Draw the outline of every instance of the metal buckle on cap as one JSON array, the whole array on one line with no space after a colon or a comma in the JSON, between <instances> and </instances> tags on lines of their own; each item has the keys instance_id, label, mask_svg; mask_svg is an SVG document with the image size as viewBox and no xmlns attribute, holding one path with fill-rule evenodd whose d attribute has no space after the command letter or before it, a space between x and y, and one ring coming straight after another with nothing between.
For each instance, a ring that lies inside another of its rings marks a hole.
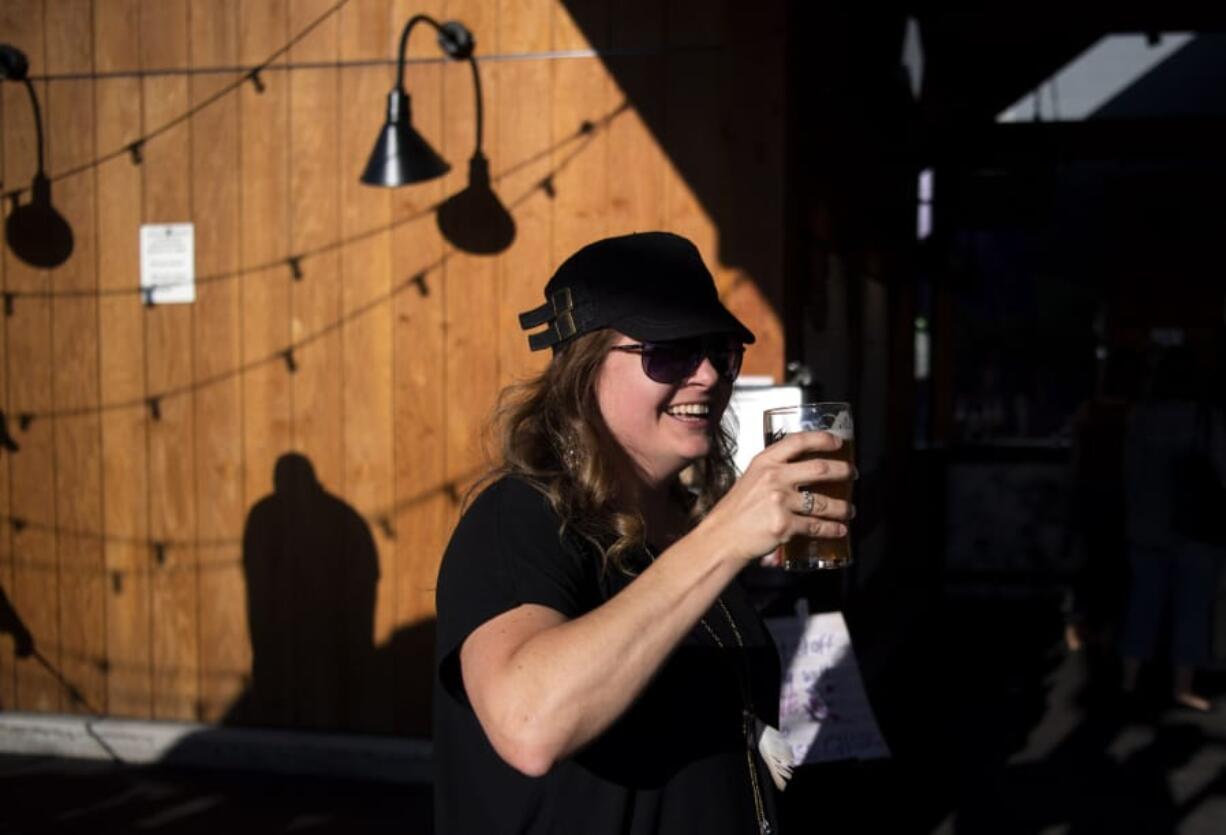
<instances>
[{"instance_id":1,"label":"metal buckle on cap","mask_svg":"<svg viewBox=\"0 0 1226 835\"><path fill-rule=\"evenodd\" d=\"M560 341L574 336L577 330L573 315L574 304L570 288L563 288L553 295L552 299L556 316L554 327Z\"/></svg>"},{"instance_id":2,"label":"metal buckle on cap","mask_svg":"<svg viewBox=\"0 0 1226 835\"><path fill-rule=\"evenodd\" d=\"M574 303L570 288L562 288L551 295L549 302L519 316L521 328L527 329L548 323L549 327L546 331L529 335L530 349L535 351L550 347L575 335L578 329L573 316Z\"/></svg>"},{"instance_id":3,"label":"metal buckle on cap","mask_svg":"<svg viewBox=\"0 0 1226 835\"><path fill-rule=\"evenodd\" d=\"M554 311L559 314L573 310L574 306L570 288L564 287L555 292L551 298Z\"/></svg>"}]
</instances>

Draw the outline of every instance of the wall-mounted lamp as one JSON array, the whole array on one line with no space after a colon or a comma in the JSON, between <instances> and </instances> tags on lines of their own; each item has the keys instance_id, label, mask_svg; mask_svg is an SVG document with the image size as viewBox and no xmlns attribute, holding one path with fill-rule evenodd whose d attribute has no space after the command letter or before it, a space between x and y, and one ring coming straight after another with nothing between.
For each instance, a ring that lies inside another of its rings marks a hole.
<instances>
[{"instance_id":1,"label":"wall-mounted lamp","mask_svg":"<svg viewBox=\"0 0 1226 835\"><path fill-rule=\"evenodd\" d=\"M418 22L427 22L438 31L438 43L445 53L456 60L470 59L475 42L470 31L459 22L451 21L441 24L426 15L414 15L405 26L400 39L396 86L388 95L386 123L381 130L360 181L373 186L394 187L435 179L450 170L450 166L411 125L410 100L403 84L406 49L411 30Z\"/></svg>"},{"instance_id":2,"label":"wall-mounted lamp","mask_svg":"<svg viewBox=\"0 0 1226 835\"><path fill-rule=\"evenodd\" d=\"M515 221L493 191L489 163L482 150L483 130L483 101L479 70L473 55L475 43L472 33L458 21L440 24L423 14L409 19L401 35L397 71L397 85L388 96L387 117L361 179L364 184L393 187L430 180L442 176L450 170L450 166L412 126L409 99L403 85L405 55L410 31L418 22L426 22L438 30L438 43L445 53L455 60L467 60L472 72L475 101L476 146L469 162L469 181L467 187L449 197L437 209L437 224L444 237L461 250L481 254L494 254L507 248L515 238Z\"/></svg>"}]
</instances>

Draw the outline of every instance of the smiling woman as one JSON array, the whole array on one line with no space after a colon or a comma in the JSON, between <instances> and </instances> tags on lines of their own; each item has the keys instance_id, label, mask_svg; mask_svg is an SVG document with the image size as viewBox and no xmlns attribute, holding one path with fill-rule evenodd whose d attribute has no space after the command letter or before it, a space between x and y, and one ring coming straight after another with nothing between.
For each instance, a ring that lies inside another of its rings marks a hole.
<instances>
[{"instance_id":1,"label":"smiling woman","mask_svg":"<svg viewBox=\"0 0 1226 835\"><path fill-rule=\"evenodd\" d=\"M730 440L720 426L745 345L755 337L720 303L711 276L691 242L664 232L600 240L568 258L545 287L546 304L519 317L524 328L545 327L529 339L532 349L552 348L554 358L538 378L505 392L499 414L504 460L466 510L444 555L437 588L438 633L435 714L436 832L441 833L767 833L775 827L772 785L783 786L792 765L769 755L778 705L779 659L762 623L736 579L741 568L795 536L845 537L849 505L833 500L817 514L806 511L798 485L850 478L846 464L801 459L839 447L840 439L823 432L797 433L767 449L734 483Z\"/></svg>"}]
</instances>

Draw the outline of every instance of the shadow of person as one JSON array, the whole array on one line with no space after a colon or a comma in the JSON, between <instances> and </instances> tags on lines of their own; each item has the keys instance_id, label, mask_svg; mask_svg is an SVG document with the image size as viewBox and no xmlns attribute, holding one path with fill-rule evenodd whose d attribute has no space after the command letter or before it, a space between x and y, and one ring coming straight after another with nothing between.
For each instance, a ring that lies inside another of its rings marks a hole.
<instances>
[{"instance_id":1,"label":"shadow of person","mask_svg":"<svg viewBox=\"0 0 1226 835\"><path fill-rule=\"evenodd\" d=\"M247 517L243 539L243 565L246 578L248 618L253 655L250 685L224 717L223 723L328 730L361 730L375 721L364 713L374 665L373 629L376 586L380 577L374 540L364 519L346 503L323 489L308 458L296 452L281 455L274 468L274 492L256 503Z\"/></svg>"},{"instance_id":2,"label":"shadow of person","mask_svg":"<svg viewBox=\"0 0 1226 835\"><path fill-rule=\"evenodd\" d=\"M436 623L435 618L427 618L398 628L387 641L376 648L374 662L377 678L392 704L392 730L395 734L421 738L430 738L433 695L433 678Z\"/></svg>"},{"instance_id":3,"label":"shadow of person","mask_svg":"<svg viewBox=\"0 0 1226 835\"><path fill-rule=\"evenodd\" d=\"M19 658L25 658L31 656L34 651L34 644L32 635L26 625L21 619L16 610L11 603L3 587L0 587L0 634L9 634L13 637L15 655Z\"/></svg>"},{"instance_id":4,"label":"shadow of person","mask_svg":"<svg viewBox=\"0 0 1226 835\"><path fill-rule=\"evenodd\" d=\"M0 635L11 634L13 643L14 653L17 658L27 658L34 654L34 641L31 633L16 611L5 592L4 588L0 585ZM0 703L0 709L6 708L4 704Z\"/></svg>"}]
</instances>

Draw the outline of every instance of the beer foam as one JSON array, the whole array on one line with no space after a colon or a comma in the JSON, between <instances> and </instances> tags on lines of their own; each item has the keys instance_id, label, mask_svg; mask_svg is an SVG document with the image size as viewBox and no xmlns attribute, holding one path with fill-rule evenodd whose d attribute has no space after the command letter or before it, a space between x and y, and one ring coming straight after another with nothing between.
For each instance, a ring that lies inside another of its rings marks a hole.
<instances>
[{"instance_id":1,"label":"beer foam","mask_svg":"<svg viewBox=\"0 0 1226 835\"><path fill-rule=\"evenodd\" d=\"M827 431L845 441L849 441L854 439L854 432L851 411L841 411L835 418L832 425Z\"/></svg>"}]
</instances>

